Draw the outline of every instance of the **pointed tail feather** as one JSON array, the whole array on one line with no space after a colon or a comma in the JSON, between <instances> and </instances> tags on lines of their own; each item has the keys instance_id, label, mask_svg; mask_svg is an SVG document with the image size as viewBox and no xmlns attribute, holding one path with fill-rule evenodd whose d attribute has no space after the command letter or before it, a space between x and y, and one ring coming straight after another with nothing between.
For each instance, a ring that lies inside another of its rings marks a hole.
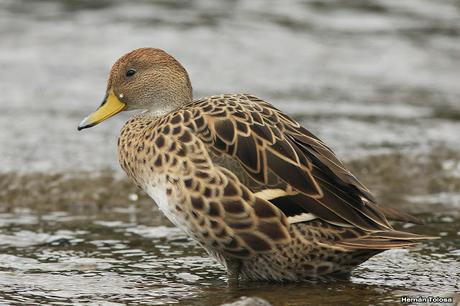
<instances>
[{"instance_id":1,"label":"pointed tail feather","mask_svg":"<svg viewBox=\"0 0 460 306\"><path fill-rule=\"evenodd\" d=\"M377 206L383 214L387 217L387 219L395 221L404 222L422 225L426 223L422 220L409 214L397 209L381 205Z\"/></svg>"},{"instance_id":2,"label":"pointed tail feather","mask_svg":"<svg viewBox=\"0 0 460 306\"><path fill-rule=\"evenodd\" d=\"M406 232L396 231L380 231L372 232L366 235L360 237L342 240L336 244L350 250L362 249L377 250L385 250L395 248L407 247L414 246L425 240L437 239L440 237L425 236Z\"/></svg>"}]
</instances>

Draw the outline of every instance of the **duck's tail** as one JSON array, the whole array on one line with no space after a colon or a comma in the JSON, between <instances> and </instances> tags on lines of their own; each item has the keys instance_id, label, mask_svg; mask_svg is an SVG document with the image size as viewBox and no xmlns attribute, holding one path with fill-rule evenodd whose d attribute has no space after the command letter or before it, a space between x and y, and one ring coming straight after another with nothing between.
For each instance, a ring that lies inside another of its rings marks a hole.
<instances>
[{"instance_id":1,"label":"duck's tail","mask_svg":"<svg viewBox=\"0 0 460 306\"><path fill-rule=\"evenodd\" d=\"M337 245L350 250L368 249L366 250L385 250L395 248L414 246L425 240L439 239L439 237L421 235L395 230L390 230L386 231L374 231L358 237L345 239L337 243Z\"/></svg>"},{"instance_id":2,"label":"duck's tail","mask_svg":"<svg viewBox=\"0 0 460 306\"><path fill-rule=\"evenodd\" d=\"M382 205L377 206L379 209L385 216L388 220L397 221L401 222L417 224L422 225L426 223L422 220L405 212L398 209Z\"/></svg>"}]
</instances>

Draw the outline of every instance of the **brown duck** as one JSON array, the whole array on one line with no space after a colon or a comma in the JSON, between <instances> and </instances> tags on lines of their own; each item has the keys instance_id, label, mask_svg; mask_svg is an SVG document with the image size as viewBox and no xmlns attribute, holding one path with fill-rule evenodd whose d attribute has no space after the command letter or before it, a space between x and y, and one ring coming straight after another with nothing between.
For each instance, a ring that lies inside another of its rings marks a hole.
<instances>
[{"instance_id":1,"label":"brown duck","mask_svg":"<svg viewBox=\"0 0 460 306\"><path fill-rule=\"evenodd\" d=\"M122 111L140 109L145 111L132 117L123 127L118 143L119 160L122 167L138 186L148 193L171 222L182 229L228 269L229 280L247 279L252 280L298 281L330 275L346 275L356 266L374 255L391 248L412 246L422 240L431 238L393 229L388 220L417 222L416 218L378 205L368 189L359 182L324 143L294 120L269 103L249 94L224 94L193 101L191 84L187 72L178 61L161 49L141 48L124 55L112 67L104 101L98 109L79 124L79 130L93 126Z\"/></svg>"}]
</instances>

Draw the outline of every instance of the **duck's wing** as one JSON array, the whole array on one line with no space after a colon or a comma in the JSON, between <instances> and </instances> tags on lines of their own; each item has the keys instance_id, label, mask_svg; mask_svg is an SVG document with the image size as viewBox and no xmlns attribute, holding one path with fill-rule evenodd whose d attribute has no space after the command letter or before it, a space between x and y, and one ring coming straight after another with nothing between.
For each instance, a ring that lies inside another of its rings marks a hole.
<instances>
[{"instance_id":1,"label":"duck's wing","mask_svg":"<svg viewBox=\"0 0 460 306\"><path fill-rule=\"evenodd\" d=\"M201 140L215 153L229 157L239 164L256 187L247 186L260 198L269 201L283 211L291 223L306 221L318 218L332 224L347 227L354 227L369 231L392 229L384 214L375 203L375 200L369 191L345 168L343 164L325 144L295 121L267 102L250 95L236 94L209 97L195 102L182 111L177 119L192 128Z\"/></svg>"},{"instance_id":2,"label":"duck's wing","mask_svg":"<svg viewBox=\"0 0 460 306\"><path fill-rule=\"evenodd\" d=\"M239 180L232 172L213 163L207 148L203 142L193 130L186 125L190 123L190 113L186 111L178 111L164 117L158 122L153 122L142 137L146 140L139 152L146 152L150 156L142 161L156 177L154 183L147 181L145 185L147 193L150 187L162 186L164 193L159 198L167 201L169 208L165 212L173 223L183 228L209 250L217 255L243 258L273 250L278 245L288 243L291 239L289 232L289 224L285 215L276 207L268 201L257 196L243 184Z\"/></svg>"}]
</instances>

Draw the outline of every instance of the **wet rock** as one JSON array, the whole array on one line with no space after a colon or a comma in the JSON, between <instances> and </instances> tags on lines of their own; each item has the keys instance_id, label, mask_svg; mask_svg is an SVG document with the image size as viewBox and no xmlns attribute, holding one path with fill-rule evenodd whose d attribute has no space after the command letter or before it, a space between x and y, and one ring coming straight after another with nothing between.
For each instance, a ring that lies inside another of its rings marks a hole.
<instances>
[{"instance_id":1,"label":"wet rock","mask_svg":"<svg viewBox=\"0 0 460 306\"><path fill-rule=\"evenodd\" d=\"M255 297L241 297L240 299L231 303L222 304L221 306L272 306L272 304L265 300L261 298Z\"/></svg>"}]
</instances>

